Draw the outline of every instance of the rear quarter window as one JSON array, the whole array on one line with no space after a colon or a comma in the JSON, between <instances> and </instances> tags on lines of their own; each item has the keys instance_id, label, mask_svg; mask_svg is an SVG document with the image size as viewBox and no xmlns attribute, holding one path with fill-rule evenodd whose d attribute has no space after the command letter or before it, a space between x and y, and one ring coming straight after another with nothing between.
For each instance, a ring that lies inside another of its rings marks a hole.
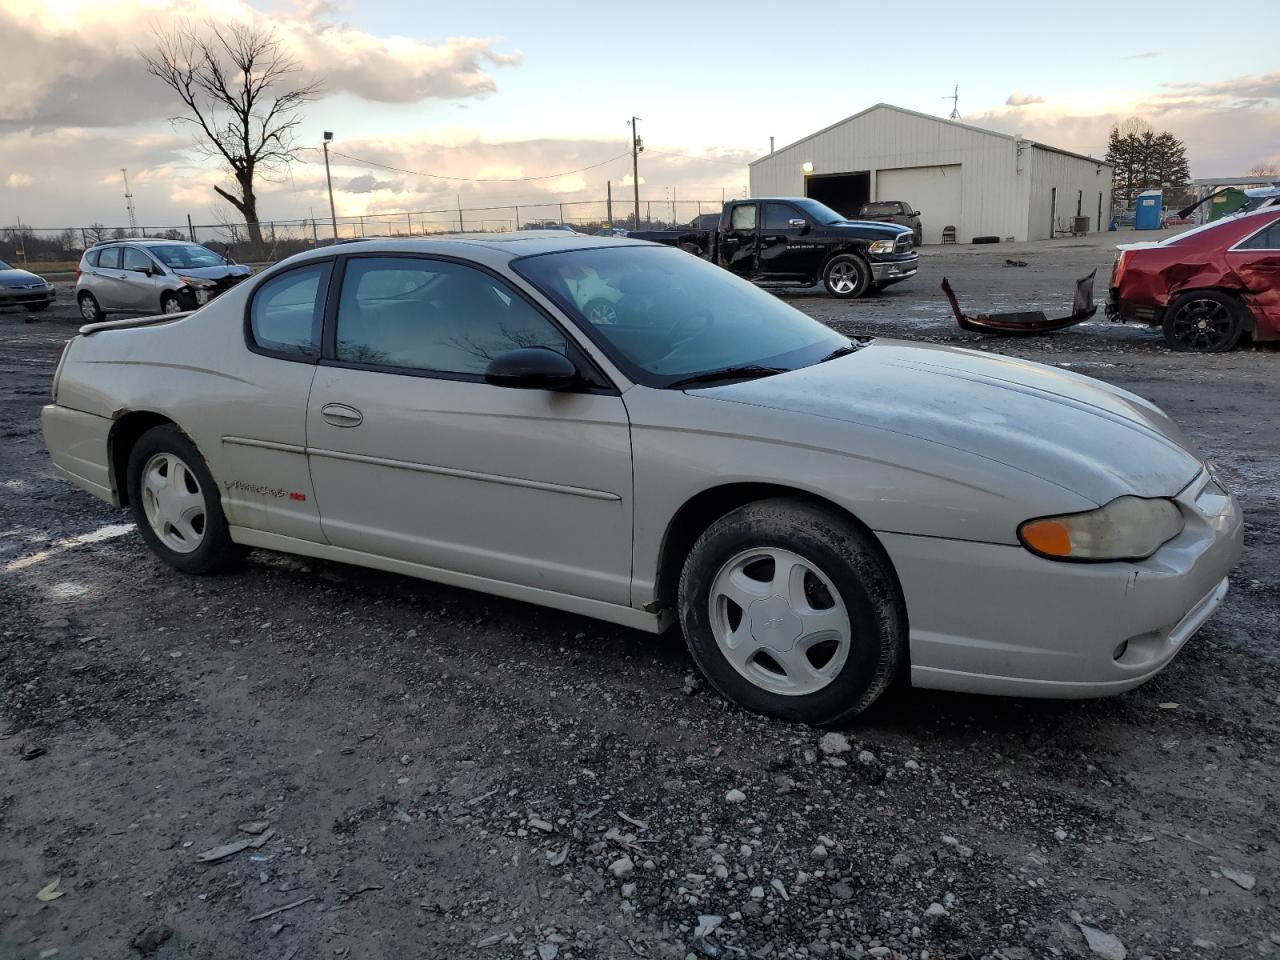
<instances>
[{"instance_id":1,"label":"rear quarter window","mask_svg":"<svg viewBox=\"0 0 1280 960\"><path fill-rule=\"evenodd\" d=\"M297 267L270 278L254 291L249 307L249 336L251 345L259 351L289 359L312 360L318 356L324 310L332 263L326 261Z\"/></svg>"}]
</instances>

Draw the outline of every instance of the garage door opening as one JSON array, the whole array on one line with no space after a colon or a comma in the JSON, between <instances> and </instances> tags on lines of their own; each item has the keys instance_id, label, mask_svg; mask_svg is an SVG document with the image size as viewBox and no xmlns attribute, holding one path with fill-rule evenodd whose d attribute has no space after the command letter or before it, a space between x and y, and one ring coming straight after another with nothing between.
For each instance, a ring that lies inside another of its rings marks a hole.
<instances>
[{"instance_id":1,"label":"garage door opening","mask_svg":"<svg viewBox=\"0 0 1280 960\"><path fill-rule=\"evenodd\" d=\"M806 196L819 201L846 217L855 217L862 205L870 200L870 171L861 172L807 176L805 183Z\"/></svg>"}]
</instances>

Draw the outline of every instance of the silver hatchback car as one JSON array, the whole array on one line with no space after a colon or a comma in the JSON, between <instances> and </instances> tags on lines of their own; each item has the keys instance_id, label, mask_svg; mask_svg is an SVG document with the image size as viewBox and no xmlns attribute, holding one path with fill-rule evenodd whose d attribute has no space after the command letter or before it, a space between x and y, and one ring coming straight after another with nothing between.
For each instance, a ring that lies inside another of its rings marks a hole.
<instances>
[{"instance_id":1,"label":"silver hatchback car","mask_svg":"<svg viewBox=\"0 0 1280 960\"><path fill-rule=\"evenodd\" d=\"M112 241L91 247L83 255L77 269L76 296L82 316L89 322L100 321L110 312L149 313L177 313L196 309L252 274L250 267L235 263L201 245L179 240L137 239Z\"/></svg>"}]
</instances>

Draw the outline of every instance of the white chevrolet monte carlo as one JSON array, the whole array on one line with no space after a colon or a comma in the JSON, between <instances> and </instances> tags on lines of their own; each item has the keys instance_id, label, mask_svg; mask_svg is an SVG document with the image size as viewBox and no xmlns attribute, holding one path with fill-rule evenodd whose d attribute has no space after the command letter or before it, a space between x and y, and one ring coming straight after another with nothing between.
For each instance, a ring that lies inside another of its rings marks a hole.
<instances>
[{"instance_id":1,"label":"white chevrolet monte carlo","mask_svg":"<svg viewBox=\"0 0 1280 960\"><path fill-rule=\"evenodd\" d=\"M868 707L902 670L917 687L1021 696L1094 697L1132 689L1164 668L1222 600L1243 539L1241 511L1173 422L1147 400L1054 367L956 349L882 340L854 343L767 293L682 251L637 241L546 233L439 239L375 239L340 244L292 257L190 315L90 324L66 347L42 424L54 465L71 482L114 504L130 506L148 546L173 568L196 575L226 568L249 546L368 566L558 608L657 633L678 620L696 663L724 696L763 713L819 724L834 724Z\"/></svg>"}]
</instances>

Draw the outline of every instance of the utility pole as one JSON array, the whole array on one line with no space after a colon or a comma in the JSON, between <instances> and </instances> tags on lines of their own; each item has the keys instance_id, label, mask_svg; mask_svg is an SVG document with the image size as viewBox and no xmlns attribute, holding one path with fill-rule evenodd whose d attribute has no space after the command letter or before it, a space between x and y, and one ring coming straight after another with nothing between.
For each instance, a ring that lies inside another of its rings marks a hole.
<instances>
[{"instance_id":1,"label":"utility pole","mask_svg":"<svg viewBox=\"0 0 1280 960\"><path fill-rule=\"evenodd\" d=\"M458 208L459 226L459 232L464 232L463 215L460 194L456 194Z\"/></svg>"},{"instance_id":2,"label":"utility pole","mask_svg":"<svg viewBox=\"0 0 1280 960\"><path fill-rule=\"evenodd\" d=\"M607 216L608 226L613 227L612 199L611 181L607 181Z\"/></svg>"},{"instance_id":3,"label":"utility pole","mask_svg":"<svg viewBox=\"0 0 1280 960\"><path fill-rule=\"evenodd\" d=\"M638 172L638 155L643 149L643 144L637 133L637 122L640 118L633 115L630 122L632 134L633 177L634 199L635 229L639 229L639 218L640 214L639 201Z\"/></svg>"},{"instance_id":4,"label":"utility pole","mask_svg":"<svg viewBox=\"0 0 1280 960\"><path fill-rule=\"evenodd\" d=\"M191 216L188 212L187 219L189 236L192 243L196 243L195 231L192 222Z\"/></svg>"},{"instance_id":5,"label":"utility pole","mask_svg":"<svg viewBox=\"0 0 1280 960\"><path fill-rule=\"evenodd\" d=\"M22 256L24 269L28 266L25 234L20 217L17 217L18 234L15 243L22 243L20 252Z\"/></svg>"},{"instance_id":6,"label":"utility pole","mask_svg":"<svg viewBox=\"0 0 1280 960\"><path fill-rule=\"evenodd\" d=\"M770 143L770 147L769 152L770 154L774 153L774 140L775 140L774 136L769 136Z\"/></svg>"},{"instance_id":7,"label":"utility pole","mask_svg":"<svg viewBox=\"0 0 1280 960\"><path fill-rule=\"evenodd\" d=\"M329 131L324 131L323 136L323 145L329 198L331 210L331 219L334 241L337 242L338 238L338 231L336 221L336 211L334 200L329 160L329 144L333 137L333 133Z\"/></svg>"},{"instance_id":8,"label":"utility pole","mask_svg":"<svg viewBox=\"0 0 1280 960\"><path fill-rule=\"evenodd\" d=\"M137 230L136 212L133 201L133 197L130 191L127 178L127 168L121 168L124 186L124 197L126 201L126 207L131 235L136 234Z\"/></svg>"}]
</instances>

